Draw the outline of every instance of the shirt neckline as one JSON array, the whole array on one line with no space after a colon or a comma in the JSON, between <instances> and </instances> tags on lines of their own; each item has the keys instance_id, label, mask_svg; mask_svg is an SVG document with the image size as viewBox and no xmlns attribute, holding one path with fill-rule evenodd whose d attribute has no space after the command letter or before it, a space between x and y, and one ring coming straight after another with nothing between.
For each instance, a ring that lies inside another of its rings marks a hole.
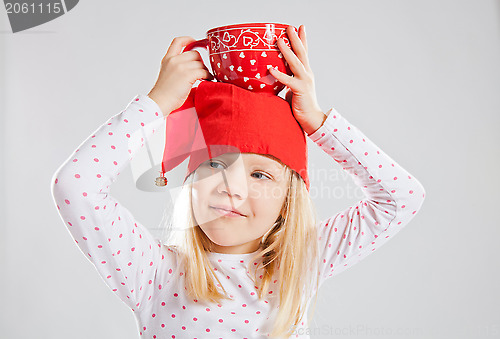
<instances>
[{"instance_id":1,"label":"shirt neckline","mask_svg":"<svg viewBox=\"0 0 500 339\"><path fill-rule=\"evenodd\" d=\"M229 253L208 252L207 253L208 258L217 260L219 259L223 261L248 261L253 257L259 252L262 250L260 249L256 250L256 251L249 253L227 254Z\"/></svg>"}]
</instances>

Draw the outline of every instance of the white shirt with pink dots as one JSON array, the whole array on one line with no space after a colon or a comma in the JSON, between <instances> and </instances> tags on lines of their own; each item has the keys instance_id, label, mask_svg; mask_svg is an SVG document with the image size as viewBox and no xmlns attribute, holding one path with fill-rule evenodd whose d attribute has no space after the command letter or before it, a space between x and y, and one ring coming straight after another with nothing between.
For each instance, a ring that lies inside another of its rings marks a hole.
<instances>
[{"instance_id":1,"label":"white shirt with pink dots","mask_svg":"<svg viewBox=\"0 0 500 339\"><path fill-rule=\"evenodd\" d=\"M276 312L279 287L277 280L273 281L266 299L259 301L255 282L245 267L255 253L241 254L208 253L215 273L233 299L219 304L206 304L188 297L184 285L185 272L179 263L175 248L162 243L134 218L130 211L110 195L110 186L144 143L142 129L164 118L159 106L146 95L138 95L123 111L111 117L80 145L55 172L51 184L53 198L60 215L76 244L93 265L108 287L134 312L140 335L145 338L267 338ZM348 172L366 197L352 206L318 223L318 241L320 252L320 284L354 265L396 235L419 212L425 196L425 190L420 182L380 149L332 107L322 127L308 137ZM309 338L308 325L305 318L291 338ZM153 129L146 129L148 138Z\"/></svg>"}]
</instances>

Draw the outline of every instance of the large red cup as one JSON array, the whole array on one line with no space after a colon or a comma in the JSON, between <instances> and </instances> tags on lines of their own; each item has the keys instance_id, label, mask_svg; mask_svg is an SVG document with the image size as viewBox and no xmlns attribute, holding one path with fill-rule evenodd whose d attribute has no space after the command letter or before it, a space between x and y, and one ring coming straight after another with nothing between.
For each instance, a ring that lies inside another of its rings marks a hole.
<instances>
[{"instance_id":1,"label":"large red cup","mask_svg":"<svg viewBox=\"0 0 500 339\"><path fill-rule=\"evenodd\" d=\"M286 30L289 25L277 23L243 23L216 27L207 31L207 38L193 42L185 47L183 52L201 47L207 49L214 77L219 81L229 83L256 92L263 92L276 95L286 86L273 77L267 70L271 67L277 67L279 71L292 76L293 74L277 45L278 38L283 38L286 44L291 48ZM297 28L293 27L297 33Z\"/></svg>"}]
</instances>

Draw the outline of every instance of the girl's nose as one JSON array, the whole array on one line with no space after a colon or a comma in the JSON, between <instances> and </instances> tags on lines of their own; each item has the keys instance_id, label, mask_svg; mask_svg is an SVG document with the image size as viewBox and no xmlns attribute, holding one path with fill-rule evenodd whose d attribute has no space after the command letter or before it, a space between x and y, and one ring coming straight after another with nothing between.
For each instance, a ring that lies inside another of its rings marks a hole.
<instances>
[{"instance_id":1,"label":"girl's nose","mask_svg":"<svg viewBox=\"0 0 500 339\"><path fill-rule=\"evenodd\" d=\"M217 189L219 193L225 193L232 197L236 197L240 199L246 199L248 195L248 184L246 176L246 172L244 168L241 168L241 166L234 167L236 168L225 169L221 171L222 177L222 181L218 184Z\"/></svg>"}]
</instances>

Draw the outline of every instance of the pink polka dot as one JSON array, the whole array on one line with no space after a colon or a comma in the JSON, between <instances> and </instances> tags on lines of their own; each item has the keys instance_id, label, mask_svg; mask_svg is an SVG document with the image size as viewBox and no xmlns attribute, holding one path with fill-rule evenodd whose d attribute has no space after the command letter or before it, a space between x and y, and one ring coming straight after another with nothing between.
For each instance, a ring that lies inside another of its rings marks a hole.
<instances>
[{"instance_id":1,"label":"pink polka dot","mask_svg":"<svg viewBox=\"0 0 500 339\"><path fill-rule=\"evenodd\" d=\"M117 148L113 145L111 145L112 150L113 149L115 149Z\"/></svg>"},{"instance_id":2,"label":"pink polka dot","mask_svg":"<svg viewBox=\"0 0 500 339\"><path fill-rule=\"evenodd\" d=\"M73 159L73 162L77 162L79 160L77 159Z\"/></svg>"},{"instance_id":3,"label":"pink polka dot","mask_svg":"<svg viewBox=\"0 0 500 339\"><path fill-rule=\"evenodd\" d=\"M80 178L80 175L79 174L75 174L75 178Z\"/></svg>"},{"instance_id":4,"label":"pink polka dot","mask_svg":"<svg viewBox=\"0 0 500 339\"><path fill-rule=\"evenodd\" d=\"M99 159L98 158L94 158L95 163L96 162L99 162Z\"/></svg>"}]
</instances>

